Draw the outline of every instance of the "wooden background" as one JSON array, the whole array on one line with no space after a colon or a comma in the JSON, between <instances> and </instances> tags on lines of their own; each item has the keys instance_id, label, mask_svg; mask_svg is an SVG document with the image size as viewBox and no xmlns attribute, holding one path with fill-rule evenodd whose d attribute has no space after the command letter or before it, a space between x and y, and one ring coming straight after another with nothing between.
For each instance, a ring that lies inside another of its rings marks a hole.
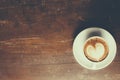
<instances>
[{"instance_id":1,"label":"wooden background","mask_svg":"<svg viewBox=\"0 0 120 80\"><path fill-rule=\"evenodd\" d=\"M120 80L120 53L120 36L119 38L120 32L120 0L0 0L0 80ZM92 26L98 26L107 30L113 35L117 43L117 54L113 62L107 67L101 70L96 71L88 70L82 67L78 64L74 58L72 50L72 45L75 38L78 33L82 30Z\"/></svg>"}]
</instances>

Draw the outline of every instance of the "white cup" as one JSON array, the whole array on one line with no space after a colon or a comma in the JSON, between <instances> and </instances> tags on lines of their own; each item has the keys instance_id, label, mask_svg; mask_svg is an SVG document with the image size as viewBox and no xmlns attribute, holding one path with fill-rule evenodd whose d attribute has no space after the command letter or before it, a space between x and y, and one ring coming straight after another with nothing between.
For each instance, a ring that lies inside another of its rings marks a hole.
<instances>
[{"instance_id":1,"label":"white cup","mask_svg":"<svg viewBox=\"0 0 120 80\"><path fill-rule=\"evenodd\" d=\"M73 53L76 60L79 64L85 68L92 70L97 70L107 67L114 59L116 54L117 48L116 43L113 37L109 32L104 29L95 27L90 27L92 28L88 28L80 32L75 39L73 45ZM90 60L84 55L84 51L83 48L84 50L84 45L86 41L87 40L92 37L96 37L95 36L101 37L102 38L107 42L109 50L109 52L106 58L103 60L99 62L94 62Z\"/></svg>"}]
</instances>

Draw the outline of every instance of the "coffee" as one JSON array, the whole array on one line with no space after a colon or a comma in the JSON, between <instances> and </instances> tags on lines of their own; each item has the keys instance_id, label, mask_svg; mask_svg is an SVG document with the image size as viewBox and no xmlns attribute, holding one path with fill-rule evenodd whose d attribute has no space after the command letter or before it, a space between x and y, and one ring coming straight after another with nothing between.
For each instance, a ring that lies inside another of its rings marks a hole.
<instances>
[{"instance_id":1,"label":"coffee","mask_svg":"<svg viewBox=\"0 0 120 80\"><path fill-rule=\"evenodd\" d=\"M92 37L87 40L86 41L84 45L84 50L83 48L85 56L90 60L94 62L98 62L104 60L107 56L109 52L108 46L106 42L103 38L96 36L94 37Z\"/></svg>"}]
</instances>

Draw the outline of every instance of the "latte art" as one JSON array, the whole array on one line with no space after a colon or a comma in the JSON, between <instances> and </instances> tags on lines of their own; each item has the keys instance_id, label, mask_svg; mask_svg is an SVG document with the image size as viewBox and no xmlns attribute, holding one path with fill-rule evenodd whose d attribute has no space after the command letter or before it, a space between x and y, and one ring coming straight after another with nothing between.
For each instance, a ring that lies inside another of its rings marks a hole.
<instances>
[{"instance_id":1,"label":"latte art","mask_svg":"<svg viewBox=\"0 0 120 80\"><path fill-rule=\"evenodd\" d=\"M97 43L94 48L92 45L88 45L87 49L86 50L88 51L86 51L88 54L89 55L93 56L92 57L98 61L100 59L98 58L101 58L104 53L105 50L103 45L101 43ZM97 60L97 59L98 59L98 60Z\"/></svg>"},{"instance_id":2,"label":"latte art","mask_svg":"<svg viewBox=\"0 0 120 80\"><path fill-rule=\"evenodd\" d=\"M108 51L108 47L106 43L102 38L98 37L93 37L89 39L88 39L85 44L84 47L84 51L85 55L89 60L97 62L102 60L106 58L107 55L109 50Z\"/></svg>"}]
</instances>

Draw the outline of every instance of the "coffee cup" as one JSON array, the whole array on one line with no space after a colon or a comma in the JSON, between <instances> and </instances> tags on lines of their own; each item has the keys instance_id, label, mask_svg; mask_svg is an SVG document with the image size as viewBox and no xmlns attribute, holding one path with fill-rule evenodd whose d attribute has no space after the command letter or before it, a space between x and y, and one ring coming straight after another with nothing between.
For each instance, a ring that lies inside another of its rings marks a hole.
<instances>
[{"instance_id":1,"label":"coffee cup","mask_svg":"<svg viewBox=\"0 0 120 80\"><path fill-rule=\"evenodd\" d=\"M76 37L73 43L73 52L75 59L79 64L85 68L92 70L97 70L107 67L114 59L116 55L117 47L116 42L114 38L111 33L110 34L107 30L97 27L90 27L92 28L87 28L80 32Z\"/></svg>"}]
</instances>

